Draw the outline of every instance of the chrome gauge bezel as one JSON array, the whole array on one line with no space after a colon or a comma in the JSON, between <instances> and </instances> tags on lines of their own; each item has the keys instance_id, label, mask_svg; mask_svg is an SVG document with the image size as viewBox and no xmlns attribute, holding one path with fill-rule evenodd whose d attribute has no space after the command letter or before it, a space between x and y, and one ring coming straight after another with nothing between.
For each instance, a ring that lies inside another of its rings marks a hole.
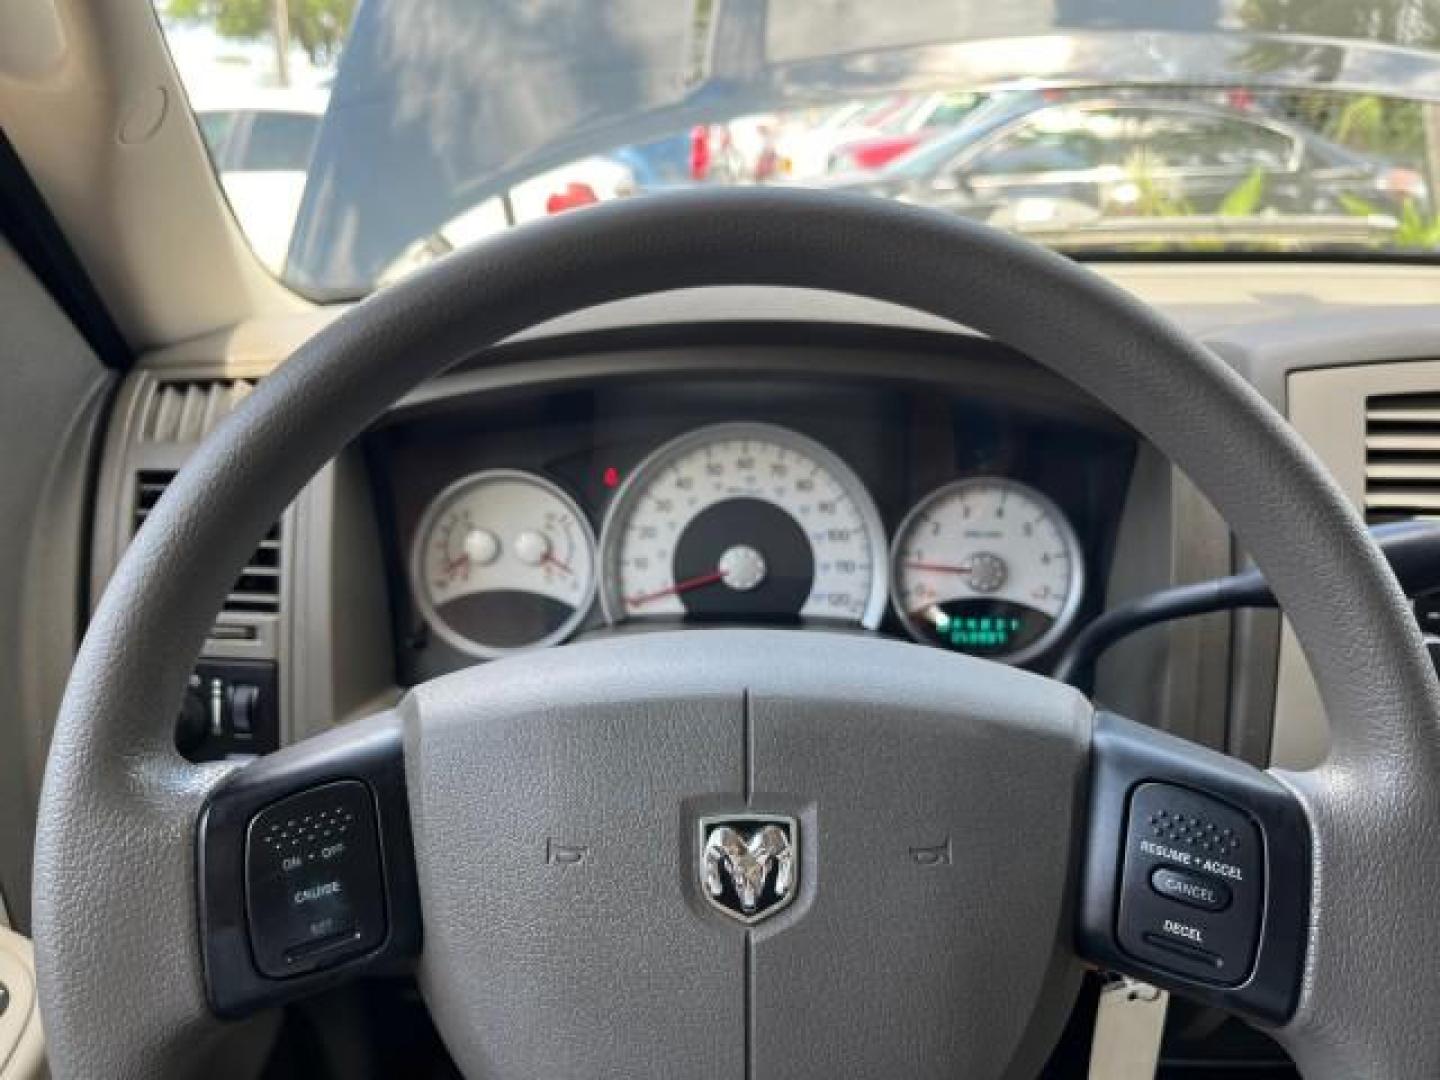
<instances>
[{"instance_id":1,"label":"chrome gauge bezel","mask_svg":"<svg viewBox=\"0 0 1440 1080\"><path fill-rule=\"evenodd\" d=\"M1032 643L1013 652L988 656L982 658L1012 665L1022 665L1041 655L1056 644L1072 627L1082 605L1086 583L1086 572L1083 548L1069 518L1053 499L1029 484L1003 476L972 476L949 482L933 490L915 503L902 520L892 539L889 558L890 600L893 610L908 634L916 641L931 647L941 648L924 634L907 612L900 593L902 579L900 566L901 546L915 522L927 509L964 489L1006 487L1034 502L1055 521L1062 540L1069 553L1070 571L1066 598L1051 627Z\"/></svg>"},{"instance_id":2,"label":"chrome gauge bezel","mask_svg":"<svg viewBox=\"0 0 1440 1080\"><path fill-rule=\"evenodd\" d=\"M600 576L596 537L588 517L573 497L557 483L536 473L521 469L495 468L471 473L452 482L433 497L424 510L412 538L410 556L410 587L416 606L428 627L450 646L467 655L483 661L554 646L567 640L581 625L594 607ZM503 480L524 482L544 491L563 505L573 516L589 554L592 570L588 586L573 615L548 635L522 646L509 648L490 646L459 633L444 620L431 601L424 574L424 557L428 539L442 512L465 490L476 485Z\"/></svg>"},{"instance_id":3,"label":"chrome gauge bezel","mask_svg":"<svg viewBox=\"0 0 1440 1080\"><path fill-rule=\"evenodd\" d=\"M633 620L625 613L619 590L619 540L639 496L668 463L708 443L748 438L775 444L812 458L844 487L859 512L872 552L872 581L862 616L852 624L874 631L883 619L889 593L889 546L882 519L868 488L844 460L816 440L786 427L767 423L740 421L715 424L697 428L669 440L648 454L622 483L604 517L600 536L598 567L600 606L607 623L616 625Z\"/></svg>"}]
</instances>

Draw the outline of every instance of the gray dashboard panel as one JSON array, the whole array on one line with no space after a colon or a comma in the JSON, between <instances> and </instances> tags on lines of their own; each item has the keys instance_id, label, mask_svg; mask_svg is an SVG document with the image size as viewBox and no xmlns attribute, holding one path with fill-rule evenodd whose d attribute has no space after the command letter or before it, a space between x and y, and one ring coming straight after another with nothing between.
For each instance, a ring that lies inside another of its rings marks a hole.
<instances>
[{"instance_id":1,"label":"gray dashboard panel","mask_svg":"<svg viewBox=\"0 0 1440 1080\"><path fill-rule=\"evenodd\" d=\"M1440 270L1423 264L1257 263L1132 261L1094 264L1097 271L1161 310L1202 339L1284 413L1289 372L1329 366L1440 357ZM525 381L556 387L598 370L593 356L577 354L571 343L642 329L662 331L760 321L797 328L852 327L862 331L953 335L961 348L970 332L954 323L896 305L818 290L780 287L722 286L677 290L589 308L522 332L500 348L523 348L526 364L451 373L413 391L392 415L402 418L468 395L511 389ZM1257 764L1268 760L1281 624L1274 612L1239 612L1140 636L1120 647L1100 678L1101 696L1167 729L1211 742L1219 722L1229 751ZM1161 469L1141 468L1121 526L1122 546L1131 535L1146 558L1122 558L1111 581L1111 600L1214 575L1246 562L1241 551L1216 559L1231 543L1228 534ZM345 309L337 305L296 316L272 317L154 351L142 361L152 373L180 376L230 377L265 373ZM714 362L677 349L662 358L651 350L612 350L608 373L637 375L664 370L712 370ZM294 687L291 700L365 699L367 686ZM353 517L355 510L342 502L312 512L305 528L310 544L333 532L327 516ZM120 456L113 440L103 462L100 509L115 505L108 482ZM931 367L930 375L983 380L984 374L948 364ZM116 555L102 528L94 540L105 555L95 561L106 577ZM874 367L834 355L838 371L859 374ZM1183 518L1189 521L1189 544L1180 544L1172 526ZM903 362L892 372L902 377L927 373ZM1198 686L1205 700L1187 700L1185 686ZM1163 680L1150 677L1158 663L1166 668ZM731 359L736 372L747 370L746 361Z\"/></svg>"},{"instance_id":2,"label":"gray dashboard panel","mask_svg":"<svg viewBox=\"0 0 1440 1080\"><path fill-rule=\"evenodd\" d=\"M1440 356L1440 314L1423 300L1440 294L1433 270L1421 267L1263 264L1247 266L1121 263L1096 268L1162 309L1205 341L1283 412L1287 405L1286 381L1293 370ZM499 348L523 350L524 363L453 372L414 390L390 415L403 419L464 398L525 386L561 388L584 376L637 376L665 371L786 371L814 363L801 346L745 356L708 354L706 347L665 350L602 348L603 358L591 353L597 342L634 330L699 329L762 319L799 328L849 326L863 331L951 335L961 349L970 333L953 323L891 304L814 290L736 286L674 291L591 308L521 333ZM1220 745L1252 762L1268 761L1281 623L1272 612L1244 612L1151 632L1121 646L1101 672L1100 695L1168 729ZM1120 558L1111 585L1111 600L1220 573L1245 561L1242 551L1216 557L1229 545L1228 530L1159 468L1137 474L1121 530L1146 558ZM332 308L303 317L272 320L156 352L145 363L168 377L260 375L337 314ZM837 353L828 354L825 365L838 374L938 378L1055 399L1085 410L1085 399L1038 368L1006 372ZM306 543L337 553L334 522L368 513L342 490L327 506L312 506L305 521ZM101 523L118 518L126 411L122 408L105 455L99 502ZM369 679L350 684L343 673L327 686L295 685L286 691L289 702L365 701L378 691ZM122 546L104 526L95 534L97 595ZM304 633L323 633L324 597ZM1161 681L1150 677L1158 664L1167 672ZM1168 534L1163 553L1152 542ZM374 632L388 636L381 619Z\"/></svg>"},{"instance_id":3,"label":"gray dashboard panel","mask_svg":"<svg viewBox=\"0 0 1440 1080\"><path fill-rule=\"evenodd\" d=\"M1117 642L1101 659L1096 671L1095 700L1104 706L1166 731L1218 749L1226 747L1231 615L1221 613L1154 626ZM1130 483L1104 602L1109 609L1152 592L1230 573L1230 535L1223 520L1195 486L1149 444L1141 444Z\"/></svg>"},{"instance_id":4,"label":"gray dashboard panel","mask_svg":"<svg viewBox=\"0 0 1440 1080\"><path fill-rule=\"evenodd\" d=\"M29 926L33 822L50 730L81 630L85 521L94 449L116 376L101 365L61 311L10 248L0 240L0 428L4 441L0 461L0 620L0 788L0 907L21 930Z\"/></svg>"},{"instance_id":5,"label":"gray dashboard panel","mask_svg":"<svg viewBox=\"0 0 1440 1080\"><path fill-rule=\"evenodd\" d=\"M1426 306L1428 268L1261 265L1248 269L1249 286L1225 292L1223 301L1207 299L1216 286L1187 276L1193 268L1160 265L1135 274L1139 292L1192 330L1283 413L1287 408L1287 380L1292 372L1328 367L1440 357L1440 302ZM1177 623L1122 644L1099 674L1098 692L1103 699L1165 729L1220 747L1259 765L1269 762L1281 640L1280 619L1274 612L1242 612ZM758 317L800 319L800 325L848 325L955 336L958 352L971 331L920 312L858 298L806 290L735 288L681 290L593 308L518 335L510 343L549 355L537 364L453 372L411 392L393 415L410 416L457 397L513 387L518 377L558 385L595 370L592 354L571 350L588 339L639 327L713 326ZM1137 472L1121 526L1122 545L1131 537L1147 558L1118 557L1110 583L1110 600L1230 572L1248 562L1218 515L1187 480L1161 467ZM950 379L976 387L1050 396L1058 408L1087 412L1094 402L1035 367L1002 372L957 364L927 366L897 356L883 364L887 376ZM608 375L713 370L704 345L693 350L609 352ZM814 361L801 346L750 359L731 356L723 361L733 370L795 370ZM880 364L834 351L824 359L839 374L880 374ZM1130 267L1119 267L1115 276L1127 284Z\"/></svg>"},{"instance_id":6,"label":"gray dashboard panel","mask_svg":"<svg viewBox=\"0 0 1440 1080\"><path fill-rule=\"evenodd\" d=\"M517 362L451 372L414 390L382 422L415 419L465 400L524 387L559 391L584 379L679 373L814 372L816 365L839 376L934 380L962 389L1016 394L1064 413L1102 415L1093 401L1035 365L966 364L962 356L941 365L873 341L875 334L932 335L965 351L969 330L895 305L809 290L728 287L676 291L593 308L518 335L498 349L515 351ZM1291 268L1256 266L1246 291L1227 288L1222 301L1206 299L1218 286L1204 280L1189 290L1184 267L1100 268L1148 295L1194 331L1283 411L1289 372L1319 367L1440 356L1440 315L1421 304L1423 269L1371 268L1347 290L1367 303L1337 304L1351 272L1344 267ZM1268 760L1280 640L1279 619L1271 612L1245 612L1183 623L1144 634L1120 646L1100 674L1100 698L1164 728L1228 749L1254 763ZM1121 541L1133 550L1116 561L1110 600L1226 572L1245 557L1231 548L1228 531L1188 483L1173 477L1160 461L1151 469L1142 459L1121 526ZM366 521L365 495L351 486L324 485L303 498L305 548L294 559L320 571L344 563L343 521ZM248 330L154 355L166 377L257 375L273 362ZM286 672L288 712L308 731L306 716L326 701L361 702L386 692L365 669ZM717 328L763 318L773 330L846 327L872 338L873 349L835 349L801 342L740 350L706 343ZM99 505L117 530L97 529L96 583L102 584L129 534L122 512L125 408L106 452ZM333 610L334 585L319 593L309 576L304 595L293 596L305 629L291 623L286 643L313 642ZM635 329L694 334L694 346L659 350L619 345ZM373 656L390 635L382 615L363 617L371 631L364 646ZM318 317L282 324L296 342L327 320ZM1303 280L1317 285L1312 294L1296 287ZM340 661L342 653L327 642L324 650Z\"/></svg>"}]
</instances>

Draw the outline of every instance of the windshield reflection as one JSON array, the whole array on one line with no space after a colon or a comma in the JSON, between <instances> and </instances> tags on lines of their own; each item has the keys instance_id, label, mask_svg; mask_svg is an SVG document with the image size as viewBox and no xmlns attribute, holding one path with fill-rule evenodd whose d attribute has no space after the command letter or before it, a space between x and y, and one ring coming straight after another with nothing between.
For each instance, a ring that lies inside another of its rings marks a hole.
<instances>
[{"instance_id":1,"label":"windshield reflection","mask_svg":"<svg viewBox=\"0 0 1440 1080\"><path fill-rule=\"evenodd\" d=\"M160 0L168 34L223 186L259 254L281 276L317 298L356 296L460 247L527 221L608 201L703 185L804 185L896 199L987 222L1072 252L1434 254L1440 246L1440 119L1436 5L1389 0L1361 5L1320 0L1200 0L1177 6L1124 0L1022 0L1006 5L828 0L779 5L762 0L698 0L674 5L618 0L557 17L536 0L372 0L353 10L347 0L288 0L291 22L310 36L274 42L272 71L246 80L212 54L238 48L259 73L268 28L263 17L244 46L227 36L223 15L241 0Z\"/></svg>"},{"instance_id":2,"label":"windshield reflection","mask_svg":"<svg viewBox=\"0 0 1440 1080\"><path fill-rule=\"evenodd\" d=\"M1173 87L1009 88L983 93L955 91L893 96L832 107L744 117L574 163L518 185L507 200L493 199L410 248L383 276L388 282L443 253L520 222L617 198L695 184L791 184L893 198L986 222L1070 251L1239 252L1374 251L1389 248L1436 249L1440 238L1427 172L1424 112L1417 103L1368 96Z\"/></svg>"}]
</instances>

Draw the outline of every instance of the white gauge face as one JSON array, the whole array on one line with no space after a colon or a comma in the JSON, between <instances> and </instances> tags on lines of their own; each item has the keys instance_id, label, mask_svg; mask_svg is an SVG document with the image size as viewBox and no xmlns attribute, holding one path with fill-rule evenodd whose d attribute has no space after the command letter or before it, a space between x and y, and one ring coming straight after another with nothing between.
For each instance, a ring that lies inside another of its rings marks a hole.
<instances>
[{"instance_id":1,"label":"white gauge face","mask_svg":"<svg viewBox=\"0 0 1440 1080\"><path fill-rule=\"evenodd\" d=\"M437 634L454 647L474 656L488 658L565 640L583 618L593 599L596 579L593 534L581 510L559 487L537 475L509 470L495 470L470 476L445 489L424 512L412 556L412 583L420 610Z\"/></svg>"},{"instance_id":2,"label":"white gauge face","mask_svg":"<svg viewBox=\"0 0 1440 1080\"><path fill-rule=\"evenodd\" d=\"M1050 500L1026 485L1001 478L976 478L950 484L931 494L912 510L896 536L892 558L893 598L899 616L915 639L956 651L1020 663L1039 654L1064 634L1078 610L1083 588L1082 552L1069 522Z\"/></svg>"},{"instance_id":3,"label":"white gauge face","mask_svg":"<svg viewBox=\"0 0 1440 1080\"><path fill-rule=\"evenodd\" d=\"M615 498L602 531L602 604L611 623L634 618L685 618L695 621L789 621L814 618L842 620L873 628L882 617L886 592L885 537L875 506L857 477L834 455L814 441L786 429L760 424L725 424L698 430L667 444L642 463Z\"/></svg>"}]
</instances>

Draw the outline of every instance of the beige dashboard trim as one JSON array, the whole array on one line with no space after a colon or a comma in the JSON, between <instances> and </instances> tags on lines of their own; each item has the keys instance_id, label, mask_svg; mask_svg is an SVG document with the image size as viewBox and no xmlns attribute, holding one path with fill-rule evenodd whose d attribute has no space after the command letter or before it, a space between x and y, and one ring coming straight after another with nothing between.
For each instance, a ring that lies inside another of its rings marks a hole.
<instances>
[{"instance_id":1,"label":"beige dashboard trim","mask_svg":"<svg viewBox=\"0 0 1440 1080\"><path fill-rule=\"evenodd\" d=\"M1134 263L1092 263L1094 271L1168 314L1191 333L1201 337L1276 320L1290 320L1330 308L1415 309L1432 306L1440 292L1440 266L1383 264L1271 263ZM586 309L519 333L510 342L535 343L568 335L650 327L748 321L821 322L937 332L967 332L956 324L895 305L819 290L752 286L728 286L672 291ZM260 375L274 367L346 309L343 304L251 318L141 356L140 366L158 370L201 370L215 376Z\"/></svg>"},{"instance_id":2,"label":"beige dashboard trim","mask_svg":"<svg viewBox=\"0 0 1440 1080\"><path fill-rule=\"evenodd\" d=\"M1363 511L1365 492L1365 406L1367 396L1440 391L1440 360L1415 360L1340 367L1291 373L1287 385L1290 420L1297 431L1323 461L1345 493ZM1310 669L1287 621L1280 647L1271 758L1275 765L1300 769L1318 763L1328 750L1329 726Z\"/></svg>"},{"instance_id":3,"label":"beige dashboard trim","mask_svg":"<svg viewBox=\"0 0 1440 1080\"><path fill-rule=\"evenodd\" d=\"M0 42L30 43L27 49L0 49L0 123L129 341L137 347L173 342L249 320L304 310L308 305L270 276L250 249L220 189L149 1L36 0L0 5Z\"/></svg>"},{"instance_id":4,"label":"beige dashboard trim","mask_svg":"<svg viewBox=\"0 0 1440 1080\"><path fill-rule=\"evenodd\" d=\"M12 931L0 927L0 983L6 987L9 995L8 1007L0 1014L0 1080L39 1080L46 1075L44 1036L39 1014L33 951L29 940Z\"/></svg>"}]
</instances>

